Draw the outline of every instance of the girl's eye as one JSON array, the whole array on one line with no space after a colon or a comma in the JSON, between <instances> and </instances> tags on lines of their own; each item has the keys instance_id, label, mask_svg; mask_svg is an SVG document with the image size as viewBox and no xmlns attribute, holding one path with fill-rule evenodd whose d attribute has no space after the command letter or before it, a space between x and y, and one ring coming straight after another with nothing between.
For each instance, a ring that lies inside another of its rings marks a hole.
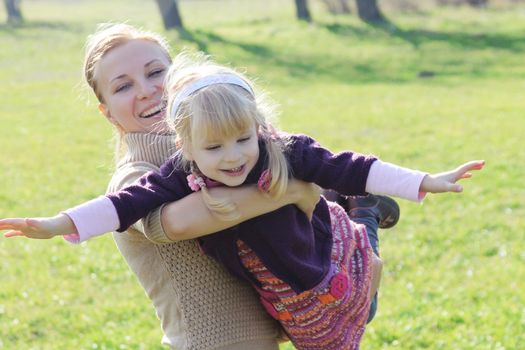
<instances>
[{"instance_id":1,"label":"girl's eye","mask_svg":"<svg viewBox=\"0 0 525 350\"><path fill-rule=\"evenodd\" d=\"M209 150L216 150L220 148L220 145L211 145L209 146L208 146L204 149Z\"/></svg>"},{"instance_id":2,"label":"girl's eye","mask_svg":"<svg viewBox=\"0 0 525 350\"><path fill-rule=\"evenodd\" d=\"M115 89L115 93L117 93L128 89L131 85L130 83L125 83L120 85Z\"/></svg>"},{"instance_id":3,"label":"girl's eye","mask_svg":"<svg viewBox=\"0 0 525 350\"><path fill-rule=\"evenodd\" d=\"M251 137L249 136L247 137L241 138L237 141L241 143L249 141Z\"/></svg>"}]
</instances>

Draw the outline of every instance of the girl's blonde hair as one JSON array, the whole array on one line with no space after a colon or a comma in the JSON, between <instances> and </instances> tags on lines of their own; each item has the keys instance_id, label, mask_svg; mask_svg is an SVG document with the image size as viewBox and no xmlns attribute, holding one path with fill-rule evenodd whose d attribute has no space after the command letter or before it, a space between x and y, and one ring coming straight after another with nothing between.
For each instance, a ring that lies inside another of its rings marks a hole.
<instances>
[{"instance_id":1,"label":"girl's blonde hair","mask_svg":"<svg viewBox=\"0 0 525 350\"><path fill-rule=\"evenodd\" d=\"M191 147L192 140L199 138L210 138L227 137L237 133L246 131L255 124L259 138L263 140L268 156L266 163L271 176L271 180L267 192L273 198L278 198L285 193L288 183L289 172L288 165L284 152L286 146L283 139L275 137L275 131L268 121L276 117L275 109L264 94L258 93L253 94L240 86L229 84L215 84L207 86L196 91L182 101L176 111L172 110L174 100L182 89L197 79L216 74L229 74L234 75L246 82L254 91L253 83L244 75L230 68L216 64L203 54L191 54L184 52L176 57L166 76L165 87L168 101L167 118L168 125L177 138L178 146L182 149ZM213 198L206 188L202 188L203 195L208 208L227 221L238 217L236 207L230 202ZM181 157L181 165L196 176L202 176L197 166Z\"/></svg>"},{"instance_id":2,"label":"girl's blonde hair","mask_svg":"<svg viewBox=\"0 0 525 350\"><path fill-rule=\"evenodd\" d=\"M84 79L87 84L92 90L100 103L105 103L104 99L98 87L98 64L103 57L110 51L131 41L138 40L144 40L158 44L164 52L169 63L171 63L170 49L167 40L157 33L146 31L124 23L102 23L97 26L97 30L92 34L88 36L85 47L85 54L83 68ZM115 129L116 148L115 157L117 161L122 157L125 152L126 148L123 138L125 133L117 127Z\"/></svg>"}]
</instances>

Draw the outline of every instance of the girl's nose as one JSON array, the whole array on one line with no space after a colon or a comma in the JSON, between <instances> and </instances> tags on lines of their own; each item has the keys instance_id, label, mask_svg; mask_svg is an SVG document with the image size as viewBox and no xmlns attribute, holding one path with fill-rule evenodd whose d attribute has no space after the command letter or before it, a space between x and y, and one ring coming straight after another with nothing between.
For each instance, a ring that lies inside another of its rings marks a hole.
<instances>
[{"instance_id":1,"label":"girl's nose","mask_svg":"<svg viewBox=\"0 0 525 350\"><path fill-rule=\"evenodd\" d=\"M237 147L228 147L226 151L224 156L224 160L230 162L234 162L238 160L240 156L240 153Z\"/></svg>"}]
</instances>

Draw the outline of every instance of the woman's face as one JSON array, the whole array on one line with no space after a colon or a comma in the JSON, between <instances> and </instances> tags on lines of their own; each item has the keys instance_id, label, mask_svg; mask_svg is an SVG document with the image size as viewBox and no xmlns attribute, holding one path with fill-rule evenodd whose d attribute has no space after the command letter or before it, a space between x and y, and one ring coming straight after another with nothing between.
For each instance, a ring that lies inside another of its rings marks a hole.
<instances>
[{"instance_id":1,"label":"woman's face","mask_svg":"<svg viewBox=\"0 0 525 350\"><path fill-rule=\"evenodd\" d=\"M166 107L163 95L164 78L170 63L163 48L156 43L144 40L133 40L107 52L98 63L96 74L98 88L104 102L99 105L100 111L114 124L126 133L133 132L163 132L168 130L164 121Z\"/></svg>"}]
</instances>

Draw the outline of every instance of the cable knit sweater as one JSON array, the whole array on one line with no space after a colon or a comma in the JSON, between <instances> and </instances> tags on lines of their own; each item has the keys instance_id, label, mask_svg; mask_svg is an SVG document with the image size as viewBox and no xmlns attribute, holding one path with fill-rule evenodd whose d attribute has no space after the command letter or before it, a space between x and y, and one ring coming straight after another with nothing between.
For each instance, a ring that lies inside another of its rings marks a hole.
<instances>
[{"instance_id":1,"label":"cable knit sweater","mask_svg":"<svg viewBox=\"0 0 525 350\"><path fill-rule=\"evenodd\" d=\"M171 242L163 231L160 222L160 208L134 225L124 233L114 232L114 238L119 249L154 305L164 333L163 343L171 345L175 349L218 349L225 350L258 349L263 350L276 349L277 328L275 322L266 315L251 288L228 274L214 261L201 253L193 240ZM148 171L155 170L173 153L175 147L171 137L152 134L133 133L126 135L127 153L119 163L108 188L108 192L113 192L131 183Z\"/></svg>"}]
</instances>

